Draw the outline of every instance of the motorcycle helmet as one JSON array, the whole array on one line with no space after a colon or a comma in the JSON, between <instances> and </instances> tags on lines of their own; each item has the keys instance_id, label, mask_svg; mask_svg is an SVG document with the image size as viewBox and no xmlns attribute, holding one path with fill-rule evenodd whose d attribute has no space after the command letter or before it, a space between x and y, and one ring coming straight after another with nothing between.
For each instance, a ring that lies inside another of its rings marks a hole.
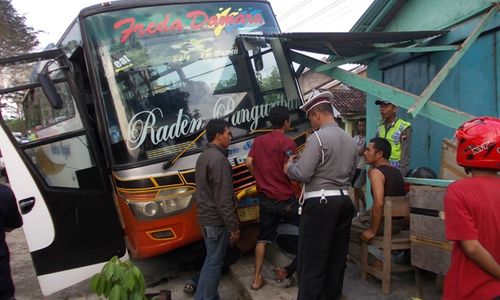
<instances>
[{"instance_id":1,"label":"motorcycle helmet","mask_svg":"<svg viewBox=\"0 0 500 300\"><path fill-rule=\"evenodd\" d=\"M464 123L457 129L455 134L458 144L456 157L457 163L461 166L465 167L480 168L500 170L500 119L492 117L478 117Z\"/></svg>"}]
</instances>

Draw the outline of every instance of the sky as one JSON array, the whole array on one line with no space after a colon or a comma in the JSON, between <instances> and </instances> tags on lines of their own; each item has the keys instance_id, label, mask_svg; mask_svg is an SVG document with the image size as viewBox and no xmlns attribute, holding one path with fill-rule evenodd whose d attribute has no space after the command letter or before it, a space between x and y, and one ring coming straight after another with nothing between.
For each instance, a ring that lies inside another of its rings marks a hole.
<instances>
[{"instance_id":1,"label":"sky","mask_svg":"<svg viewBox=\"0 0 500 300\"><path fill-rule=\"evenodd\" d=\"M373 0L332 0L328 1L322 0L270 0L271 5L277 17L282 32L348 32L352 26L367 9ZM41 50L50 43L56 43L73 20L83 8L104 2L97 0L47 0L43 1L23 0L11 0L12 4L19 14L25 16L27 20L27 25L31 26L36 31L41 31L38 35Z\"/></svg>"}]
</instances>

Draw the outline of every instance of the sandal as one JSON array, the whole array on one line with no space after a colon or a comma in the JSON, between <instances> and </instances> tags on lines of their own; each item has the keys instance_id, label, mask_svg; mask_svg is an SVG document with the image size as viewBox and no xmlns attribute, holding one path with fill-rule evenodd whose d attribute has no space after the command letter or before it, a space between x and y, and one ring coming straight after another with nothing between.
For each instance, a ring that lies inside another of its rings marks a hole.
<instances>
[{"instance_id":1,"label":"sandal","mask_svg":"<svg viewBox=\"0 0 500 300\"><path fill-rule=\"evenodd\" d=\"M194 295L196 291L196 289L195 285L189 282L187 283L186 283L183 289L183 292L190 295Z\"/></svg>"},{"instance_id":2,"label":"sandal","mask_svg":"<svg viewBox=\"0 0 500 300\"><path fill-rule=\"evenodd\" d=\"M279 283L283 282L286 278L287 280L287 274L288 276L286 269L282 268L275 268L274 271L276 275L276 282Z\"/></svg>"}]
</instances>

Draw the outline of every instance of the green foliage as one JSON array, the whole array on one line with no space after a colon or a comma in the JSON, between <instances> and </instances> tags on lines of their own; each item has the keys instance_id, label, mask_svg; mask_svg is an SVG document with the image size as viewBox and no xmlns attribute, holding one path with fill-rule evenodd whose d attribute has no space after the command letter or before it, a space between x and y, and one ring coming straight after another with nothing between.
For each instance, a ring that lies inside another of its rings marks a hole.
<instances>
[{"instance_id":1,"label":"green foliage","mask_svg":"<svg viewBox=\"0 0 500 300\"><path fill-rule=\"evenodd\" d=\"M37 34L33 29L25 24L26 20L25 16L20 16L11 4L11 0L0 0L0 56L5 57L19 54L23 52L27 52L38 45Z\"/></svg>"},{"instance_id":2,"label":"green foliage","mask_svg":"<svg viewBox=\"0 0 500 300\"><path fill-rule=\"evenodd\" d=\"M100 273L94 275L91 280L91 290L99 296L103 296L110 300L141 300L146 299L145 295L145 281L142 272L128 260L124 261L119 260L117 256L113 256L104 266Z\"/></svg>"},{"instance_id":3,"label":"green foliage","mask_svg":"<svg viewBox=\"0 0 500 300\"><path fill-rule=\"evenodd\" d=\"M26 127L23 120L19 118L15 119L7 120L5 120L6 123L8 128L13 132L22 132L26 131Z\"/></svg>"},{"instance_id":4,"label":"green foliage","mask_svg":"<svg viewBox=\"0 0 500 300\"><path fill-rule=\"evenodd\" d=\"M8 57L29 52L39 44L37 37L37 32L30 27L26 25L26 18L18 13L12 5L10 0L0 0L0 57ZM0 66L0 88L10 87L16 84L27 83L27 81L18 80L23 76L30 73L31 69L26 68L26 65ZM22 97L18 92L7 95L0 95L0 108L4 119L10 119L19 117L22 108L20 104ZM22 127L19 122L16 126L16 131Z\"/></svg>"},{"instance_id":5,"label":"green foliage","mask_svg":"<svg viewBox=\"0 0 500 300\"><path fill-rule=\"evenodd\" d=\"M257 73L256 76L257 80L262 91L267 91L275 89L282 87L282 84L280 76L278 69L274 66L269 74L265 77L264 78L263 73Z\"/></svg>"},{"instance_id":6,"label":"green foliage","mask_svg":"<svg viewBox=\"0 0 500 300\"><path fill-rule=\"evenodd\" d=\"M219 90L232 87L236 85L237 83L237 79L236 74L232 74L230 78L226 79L224 79L218 82L215 88L216 91Z\"/></svg>"}]
</instances>

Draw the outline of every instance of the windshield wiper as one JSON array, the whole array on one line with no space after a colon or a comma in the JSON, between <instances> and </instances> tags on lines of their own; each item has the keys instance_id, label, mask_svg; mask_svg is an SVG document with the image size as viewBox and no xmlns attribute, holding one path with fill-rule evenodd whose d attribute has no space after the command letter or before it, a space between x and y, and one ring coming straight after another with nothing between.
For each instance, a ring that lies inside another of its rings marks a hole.
<instances>
[{"instance_id":1,"label":"windshield wiper","mask_svg":"<svg viewBox=\"0 0 500 300\"><path fill-rule=\"evenodd\" d=\"M164 163L162 167L165 170L173 166L178 159L183 156L186 151L190 149L192 145L196 142L205 134L206 130L205 128L201 133L186 146L177 156L170 160Z\"/></svg>"}]
</instances>

